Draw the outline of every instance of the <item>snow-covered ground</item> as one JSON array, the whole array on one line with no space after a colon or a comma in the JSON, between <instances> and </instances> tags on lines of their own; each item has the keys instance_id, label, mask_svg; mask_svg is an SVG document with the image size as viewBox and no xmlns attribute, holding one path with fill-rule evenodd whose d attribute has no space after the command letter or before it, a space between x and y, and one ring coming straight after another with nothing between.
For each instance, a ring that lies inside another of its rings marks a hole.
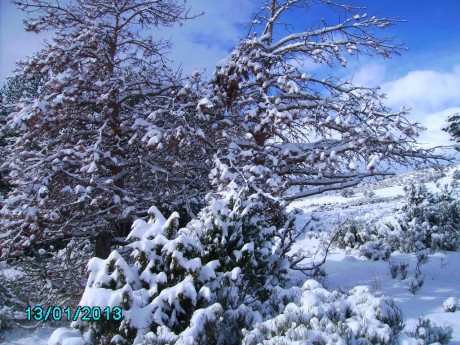
<instances>
[{"instance_id":1,"label":"snow-covered ground","mask_svg":"<svg viewBox=\"0 0 460 345\"><path fill-rule=\"evenodd\" d=\"M419 316L427 317L440 326L447 323L451 325L454 331L451 343L460 345L460 309L453 313L444 312L443 302L450 297L457 297L460 301L460 253L449 252L437 253L429 256L428 262L422 266L421 270L425 277L423 287L414 295L408 290L408 280L415 275L416 258L414 254L393 253L389 261L396 262L405 262L409 263L407 278L403 279L399 276L394 279L391 277L388 261L371 261L359 256L356 252L347 254L344 250L332 249L329 253L324 269L327 275L323 284L330 290L348 291L353 287L359 285L369 285L372 289L381 291L386 295L391 296L402 310L406 320L406 330L412 331ZM306 239L299 242L298 246L312 247L312 240Z\"/></svg>"},{"instance_id":2,"label":"snow-covered ground","mask_svg":"<svg viewBox=\"0 0 460 345\"><path fill-rule=\"evenodd\" d=\"M45 325L35 330L30 330L20 329L16 328L7 332L5 335L4 342L0 344L13 345L46 345L48 342L48 340L55 329L55 328L48 325Z\"/></svg>"},{"instance_id":3,"label":"snow-covered ground","mask_svg":"<svg viewBox=\"0 0 460 345\"><path fill-rule=\"evenodd\" d=\"M406 320L406 330L412 331L419 317L428 317L438 325L450 324L453 328L453 337L450 344L460 345L460 304L455 313L445 312L443 304L447 298L454 297L460 299L460 252L439 252L429 256L429 261L420 268L425 277L424 284L414 296L408 289L408 281L414 274L417 259L415 254L393 253L388 261L371 261L361 256L355 251L347 252L341 249L334 248L329 251L326 263L324 267L327 275L323 284L330 290L338 290L347 291L358 285L368 285L372 288L392 297L403 312ZM392 216L394 212L400 208L404 193L403 184L418 179L412 174L407 174L399 178L392 179L390 186L380 187L383 183L371 184L366 188L374 191L376 195L367 201L362 192L357 193L351 197L346 198L337 193L315 197L293 203L291 207L301 209L307 220L313 211L320 220L320 224L326 228L338 222L348 219L356 219L369 220ZM389 262L409 262L407 278L402 280L400 276L393 280L390 274ZM293 252L300 249L314 253L320 243L305 236L294 245ZM435 182L426 182L429 191L436 192L443 186L451 182L451 174L458 166L449 171L446 177L441 177ZM300 216L297 225L301 226L305 220ZM316 260L321 259L317 255Z\"/></svg>"},{"instance_id":4,"label":"snow-covered ground","mask_svg":"<svg viewBox=\"0 0 460 345\"><path fill-rule=\"evenodd\" d=\"M347 291L357 285L368 285L374 290L379 290L392 297L403 312L406 320L406 330L412 330L419 316L428 317L438 325L450 324L453 328L453 337L450 344L460 345L460 307L453 313L444 311L444 302L452 297L451 302L456 298L460 301L460 252L440 252L430 255L428 262L420 268L424 277L424 284L414 296L408 289L409 278L413 277L417 260L415 254L393 253L388 261L371 261L359 255L357 251L348 251L331 248L325 266L326 277L323 283L328 289ZM356 189L356 194L348 198L342 197L339 193L314 197L294 203L290 206L303 212L298 218L297 226L302 227L313 212L318 219L319 229L326 229L335 223L347 219L376 220L383 217L390 217L401 206L404 193L402 185L412 180L420 180L419 176L409 174L401 177ZM3 344L10 345L46 345L54 328L48 324L34 331L14 329L5 335ZM389 262L405 262L409 264L407 277L403 279L399 276L393 279L390 274ZM315 252L315 248L321 244L307 235L298 240L292 251L301 250ZM438 179L438 186L450 183L450 172L447 177ZM363 193L365 189L374 191L376 195L371 198L366 198ZM426 187L433 192L438 189L435 182L428 182Z\"/></svg>"},{"instance_id":5,"label":"snow-covered ground","mask_svg":"<svg viewBox=\"0 0 460 345\"><path fill-rule=\"evenodd\" d=\"M330 253L326 266L327 277L326 282L327 287L331 289L342 289L347 290L356 285L368 285L377 290L381 291L385 294L391 296L402 310L406 319L406 330L412 330L419 316L428 317L438 325L451 324L454 330L452 343L460 344L460 310L453 313L443 311L443 302L450 297L460 297L460 253L438 253L430 256L428 263L422 266L422 272L425 276L425 282L421 289L414 295L408 290L408 279L414 276L416 261L415 255L395 253L389 259L397 262L404 261L410 263L407 278L403 280L399 277L395 279L391 278L388 262L362 260L352 255L346 255L341 251L334 250Z\"/></svg>"}]
</instances>

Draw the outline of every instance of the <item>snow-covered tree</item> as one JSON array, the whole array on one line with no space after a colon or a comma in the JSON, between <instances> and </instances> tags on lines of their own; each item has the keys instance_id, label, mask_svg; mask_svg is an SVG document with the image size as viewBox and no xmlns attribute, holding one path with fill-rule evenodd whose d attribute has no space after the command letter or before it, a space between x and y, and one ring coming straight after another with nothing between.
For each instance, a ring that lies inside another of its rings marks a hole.
<instances>
[{"instance_id":1,"label":"snow-covered tree","mask_svg":"<svg viewBox=\"0 0 460 345\"><path fill-rule=\"evenodd\" d=\"M331 190L354 186L366 177L390 174L390 168L400 164L435 163L439 157L428 151L414 147L415 140L422 127L407 119L408 109L393 111L384 105L384 98L379 89L354 84L352 77L342 77L346 72L337 71L335 67L347 67L347 59L356 59L361 55L376 55L386 58L399 53L401 47L392 43L391 39L379 37L378 31L397 22L397 18L379 18L367 15L363 7L354 7L344 1L266 0L253 20L249 36L238 45L227 58L219 63L213 79L214 92L207 97L212 111L216 107L223 107L224 120L215 123L222 136L229 139L219 147L220 159L249 183L252 190L264 192L287 202ZM323 20L311 14L312 10L322 12ZM295 24L288 21L294 11L298 19Z\"/></svg>"},{"instance_id":2,"label":"snow-covered tree","mask_svg":"<svg viewBox=\"0 0 460 345\"><path fill-rule=\"evenodd\" d=\"M8 119L8 127L17 130L16 140L7 147L7 158L4 165L9 172L9 182L12 186L1 213L1 226L3 255L18 255L24 248L45 246L58 240L80 237L96 238L96 254L103 257L109 254L111 238L117 229L125 227L132 214L145 213L152 203L169 205L174 203L188 207L203 190L207 191L205 163L206 151L189 144L195 137L198 142L207 135L187 124L187 116L196 112L196 92L189 90L183 92L177 76L165 65L164 50L168 45L167 41L153 39L148 30L181 22L189 18L185 2L173 0L146 1L134 0L83 0L66 2L41 0L14 0L15 4L32 16L25 21L26 29L33 32L52 30L54 35L41 51L19 64L16 73L18 78L31 81L39 73L46 81L39 95L24 95Z\"/></svg>"},{"instance_id":3,"label":"snow-covered tree","mask_svg":"<svg viewBox=\"0 0 460 345\"><path fill-rule=\"evenodd\" d=\"M0 90L0 156L3 157L5 156L4 149L5 144L6 146L5 135L6 134L1 133L1 130L5 127L6 121L6 110L3 104L4 104L3 95L3 90ZM5 180L6 171L2 169L0 169L0 200L2 200L4 195L4 193L5 195L8 188L8 186ZM0 166L3 160L3 159L0 160Z\"/></svg>"},{"instance_id":4,"label":"snow-covered tree","mask_svg":"<svg viewBox=\"0 0 460 345\"><path fill-rule=\"evenodd\" d=\"M103 309L118 307L123 309L123 320L119 317L109 321L95 322L89 324L94 342L100 344L117 343L121 340L113 337L139 342L149 329L154 330L159 326L164 326L169 332L186 329L192 311L206 300L199 292L198 285L204 281L212 278L213 265L202 267L199 255L200 248L198 239L186 229L178 229L178 213L173 213L167 220L155 206L149 209L150 220L146 222L140 219L133 222L133 228L128 237L135 265L130 265L116 250L105 260L94 258L89 263L89 278L80 305L97 306ZM80 320L73 325L86 330L86 323ZM205 270L209 275L202 274Z\"/></svg>"},{"instance_id":5,"label":"snow-covered tree","mask_svg":"<svg viewBox=\"0 0 460 345\"><path fill-rule=\"evenodd\" d=\"M283 286L289 266L285 251L289 246L279 239L293 226L292 220L276 208L277 203L271 203L272 209L268 210L262 196L256 193L249 195L247 190L230 181L226 189L207 195L207 204L196 218L184 228L179 229L178 214L174 212L167 220L156 207L150 208L150 221L136 220L128 237L131 242L128 246L135 263L131 265L115 250L105 261L94 257L89 264L89 278L80 305L95 306L102 308L121 306L124 318L118 322L99 321L88 323L78 321L72 325L92 334L93 342L103 344L113 341L137 343L143 340L155 343L166 343L174 341L188 343L201 339L202 343L237 344L241 342L242 336L241 329L250 327L254 321L278 311L278 303L273 303L273 298ZM223 171L228 168L222 165L217 167Z\"/></svg>"},{"instance_id":6,"label":"snow-covered tree","mask_svg":"<svg viewBox=\"0 0 460 345\"><path fill-rule=\"evenodd\" d=\"M451 139L457 143L456 150L460 150L460 146L457 145L460 141L460 114L455 114L450 116L449 116L447 120L448 124L447 123L446 127L442 129L451 135L450 136L453 138Z\"/></svg>"},{"instance_id":7,"label":"snow-covered tree","mask_svg":"<svg viewBox=\"0 0 460 345\"><path fill-rule=\"evenodd\" d=\"M6 127L8 115L14 111L14 107L22 97L37 98L41 91L45 80L41 75L37 75L27 80L23 77L19 76L9 78L5 83L0 90L0 167L5 159L6 153L4 148L9 140L10 142L14 136L14 133ZM6 180L7 171L0 168L0 197L7 193L8 187Z\"/></svg>"},{"instance_id":8,"label":"snow-covered tree","mask_svg":"<svg viewBox=\"0 0 460 345\"><path fill-rule=\"evenodd\" d=\"M190 82L175 97L188 97L180 106L197 128L185 127L184 137L195 132L214 155L209 178L214 190L207 194L205 208L185 227L179 229L175 213L168 220L155 208L151 209L152 218L149 222L135 221L130 236L134 265L115 251L105 260L95 258L90 261L88 283L80 305L105 307L122 306L124 318L118 323L76 321L73 326L87 331L95 343L212 344L237 344L245 340L256 343L273 338L283 331L289 340L300 340L280 322L281 329L267 330L262 322L272 318L276 327L277 320L298 316L303 306L299 289L283 289L288 269L313 269L315 265L305 266L303 254L288 254L299 233L285 208L289 201L323 192L355 185L365 177L388 174L384 164L435 162L439 157L412 145L421 127L406 120L407 110L393 112L384 105L379 90L353 85L352 81L327 75L336 61L345 66L348 55L373 54L389 57L400 49L376 35L376 30L392 24L396 19L368 18L361 9L325 0L314 1L319 6L342 11L339 24L305 22L306 31L287 34L283 22L290 10L309 9L313 2L305 0L266 0L254 21L250 38L241 42L228 57L219 63L212 79L207 85L199 82L199 76L193 75ZM324 326L328 329L349 319L350 324L361 323L362 311L380 305L385 300L371 294L366 287L346 296L329 292L313 284L314 294L305 293L307 300L320 301L320 296L331 300L330 321ZM375 341L391 342L401 329L400 313L388 299L388 305L375 313L377 330L343 326L344 339L357 340L370 334ZM318 319L327 313L320 310L312 319L315 324L309 328L304 317L296 318L303 336L322 329ZM310 76L306 66L312 61L327 69ZM152 130L150 136L155 144L161 144L162 138ZM335 302L343 307L336 313ZM361 305L362 295L366 295L365 304ZM297 304L287 308L289 300Z\"/></svg>"}]
</instances>

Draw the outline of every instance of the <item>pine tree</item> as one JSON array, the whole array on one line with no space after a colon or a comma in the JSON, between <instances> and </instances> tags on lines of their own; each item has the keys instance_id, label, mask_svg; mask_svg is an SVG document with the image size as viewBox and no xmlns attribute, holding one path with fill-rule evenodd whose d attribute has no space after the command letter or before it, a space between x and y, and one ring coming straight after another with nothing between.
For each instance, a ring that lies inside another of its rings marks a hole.
<instances>
[{"instance_id":1,"label":"pine tree","mask_svg":"<svg viewBox=\"0 0 460 345\"><path fill-rule=\"evenodd\" d=\"M249 327L255 321L274 312L272 297L284 286L289 264L284 256L289 246L279 240L293 225L292 220L273 204L257 194L249 195L245 189L230 181L225 189L207 195L207 203L196 219L191 221L185 228L179 228L178 214L174 212L167 220L155 206L149 210L150 220L146 222L140 219L136 220L128 237L130 243L127 248L135 263L130 263L115 250L105 261L94 257L89 264L89 279L79 305L104 308L121 307L123 318L117 322L100 320L89 322L77 321L72 325L91 335L93 343L106 344L112 342L139 343L143 341L160 344L169 342L231 344L240 344L242 337L241 329ZM220 165L216 169L227 170L226 166ZM267 212L266 205L271 205L271 212Z\"/></svg>"},{"instance_id":2,"label":"pine tree","mask_svg":"<svg viewBox=\"0 0 460 345\"><path fill-rule=\"evenodd\" d=\"M197 289L200 279L201 262L199 258L199 243L185 229L178 230L178 213L173 213L167 220L155 206L149 209L150 220L146 222L140 219L135 221L129 238L134 264L130 266L116 250L105 260L93 258L88 265L90 272L86 289L80 304L105 308L121 307L123 311L123 319L99 322L94 322L89 325L96 343L108 344L116 334L137 344L149 329L155 330L160 325L174 331L186 329L193 310L204 300ZM87 323L79 321L73 325L85 329Z\"/></svg>"},{"instance_id":3,"label":"pine tree","mask_svg":"<svg viewBox=\"0 0 460 345\"><path fill-rule=\"evenodd\" d=\"M363 55L374 55L386 58L399 53L402 48L386 38L379 37L377 31L398 22L398 18L378 18L365 14L363 8L357 8L343 2L296 0L292 1L266 0L254 18L248 38L242 41L227 58L221 61L215 71L213 81L214 93L212 97L214 106L222 105L228 124L220 123L221 136L230 138L220 147L219 158L250 183L252 189L263 192L287 202L327 191L340 189L356 185L366 177L391 174L390 167L402 164L430 164L441 158L429 151L418 149L413 144L422 127L407 119L408 110L393 111L384 105L384 97L378 89L355 85L351 79L337 76L336 65L347 67L347 59ZM285 28L293 11L303 22ZM310 12L314 9L322 11L326 19L314 21ZM341 21L332 24L328 22L331 10L335 19L340 12ZM309 73L309 64L316 64L315 73Z\"/></svg>"},{"instance_id":4,"label":"pine tree","mask_svg":"<svg viewBox=\"0 0 460 345\"><path fill-rule=\"evenodd\" d=\"M284 209L277 200L270 199L264 194L251 189L249 185L244 183L236 173L232 174L229 166L216 159L216 165L211 174L215 184L218 179L219 186L218 191L208 195L208 204L202 211L199 218L202 224L203 232L202 242L204 255L210 259L219 260L221 269L229 276L239 273L242 279L235 283L237 291L224 291L218 299L223 305L234 309L241 304L253 305L260 309L262 304L267 301L275 286L283 286L289 263L286 258L286 254L292 243L285 240L288 233L294 237L293 218L288 216Z\"/></svg>"},{"instance_id":5,"label":"pine tree","mask_svg":"<svg viewBox=\"0 0 460 345\"><path fill-rule=\"evenodd\" d=\"M416 149L413 142L421 127L406 120L407 110L393 112L385 106L378 90L353 85L350 81L330 77L308 76L301 65L311 60L328 68L336 61L345 66L345 55L368 53L387 57L400 51L389 40L378 38L374 31L392 24L397 19L380 19L356 14L361 10L324 0L317 2L343 11L344 21L336 25L319 24L306 31L284 35L278 24L289 10L309 8L310 0L266 1L254 21L251 37L241 42L228 57L219 63L209 84L199 82L198 76L177 95L198 89L194 96L196 103L184 102L183 107L195 122L199 133L202 125L211 136L202 135L214 156L209 176L213 189L206 197L206 204L197 216L183 228L178 228L175 213L167 221L155 207L150 210L154 216L148 223L137 220L129 237L135 263L131 264L115 251L107 260L91 259L88 284L80 304L105 307L122 304L124 318L117 324L78 321L74 325L93 334L95 343L212 344L240 344L244 339L243 329L252 329L256 323L282 313L289 301L295 301L297 289L284 289L286 275L290 269L311 270L317 266L305 267L305 257L287 255L301 230L295 229L293 219L285 210L287 203L298 198L355 185L365 177L387 174L379 162L402 163L440 159L430 152ZM399 314L395 311L395 330L399 331ZM387 324L389 339L394 335Z\"/></svg>"},{"instance_id":6,"label":"pine tree","mask_svg":"<svg viewBox=\"0 0 460 345\"><path fill-rule=\"evenodd\" d=\"M0 153L0 167L5 159L6 153L5 147L15 136L14 131L8 130L6 123L9 115L14 112L14 108L21 98L26 97L38 97L45 81L41 75L37 75L29 80L17 76L8 79L7 81L0 90ZM0 197L5 196L9 188L6 178L8 171L0 168Z\"/></svg>"},{"instance_id":7,"label":"pine tree","mask_svg":"<svg viewBox=\"0 0 460 345\"><path fill-rule=\"evenodd\" d=\"M450 134L451 138L451 139L457 143L460 141L460 116L459 114L456 114L449 116L447 120L448 124L445 128L443 128L444 131ZM460 150L460 146L457 145L455 148L457 151Z\"/></svg>"},{"instance_id":8,"label":"pine tree","mask_svg":"<svg viewBox=\"0 0 460 345\"><path fill-rule=\"evenodd\" d=\"M109 254L113 235L125 236L132 217L145 212L152 203L187 207L207 190L206 173L203 169L206 152L184 145L205 136L203 132L180 125L187 121L187 100L197 96L192 92L182 92L181 80L165 65L164 50L169 45L167 41L152 39L147 30L183 22L188 18L185 3L170 0L150 1L126 0L73 1L65 3L36 0L16 0L15 4L21 9L35 16L26 20L26 30L34 32L54 30L53 40L46 43L44 49L18 65L16 77L29 82L39 73L46 80L39 94L25 95L16 106L16 111L9 117L8 127L17 131L17 138L6 147L7 158L4 166L9 172L9 182L12 187L1 213L2 248L4 256L19 256L24 249L35 249L75 238L96 238L96 251L98 256L105 257Z\"/></svg>"}]
</instances>

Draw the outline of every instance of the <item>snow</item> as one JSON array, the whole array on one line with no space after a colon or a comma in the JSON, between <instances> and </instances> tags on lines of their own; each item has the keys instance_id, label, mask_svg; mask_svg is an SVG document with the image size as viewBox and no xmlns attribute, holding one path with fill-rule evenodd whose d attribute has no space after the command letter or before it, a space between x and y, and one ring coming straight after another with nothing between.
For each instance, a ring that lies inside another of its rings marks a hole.
<instances>
[{"instance_id":1,"label":"snow","mask_svg":"<svg viewBox=\"0 0 460 345\"><path fill-rule=\"evenodd\" d=\"M119 291L112 290L96 287L86 290L83 295L80 304L83 306L90 306L88 307L98 306L102 309L108 307L112 308L120 305L122 300Z\"/></svg>"},{"instance_id":2,"label":"snow","mask_svg":"<svg viewBox=\"0 0 460 345\"><path fill-rule=\"evenodd\" d=\"M403 311L406 321L406 330L412 330L419 316L425 316L431 319L439 326L449 323L454 327L453 341L460 341L460 313L444 313L443 304L444 300L453 294L459 294L460 271L457 269L460 264L460 253L441 253L430 255L428 263L422 266L422 271L425 276L424 284L420 291L413 295L407 288L407 280L401 280L399 276L395 279L391 278L387 261L371 261L347 254L340 250L333 250L330 254L325 268L327 275L326 284L329 289L348 289L356 285L369 285L374 289L382 291L386 295L392 296L396 303ZM416 263L416 258L414 254L406 254L396 253L391 255L390 261L409 261L409 276L414 274ZM345 272L354 272L345 279Z\"/></svg>"},{"instance_id":3,"label":"snow","mask_svg":"<svg viewBox=\"0 0 460 345\"><path fill-rule=\"evenodd\" d=\"M440 252L430 255L427 263L421 266L421 270L424 277L424 284L414 296L408 289L409 280L414 276L417 262L416 255L396 252L391 255L389 261L370 261L361 256L355 250L348 251L334 248L329 253L324 267L326 272L325 287L331 290L347 291L355 286L366 285L375 290L381 291L386 295L391 296L402 310L405 318L406 330L412 331L417 321L420 316L428 317L439 326L446 324L452 325L454 330L451 344L460 344L460 312L444 312L445 306L457 303L460 295L460 252ZM401 205L401 197L404 193L401 181L417 181L417 177L409 174L391 182L392 185L374 188L371 184L368 188L375 192L374 203L366 202L363 194L358 192L348 199L337 194L330 194L313 197L292 203L289 208L297 208L304 211L297 223L299 227L310 217L311 210L321 221L322 225L330 226L344 219L377 219L381 217L392 218L395 212ZM388 262L405 262L409 264L407 278L402 280L401 277L391 278ZM299 250L315 252L321 245L319 241L306 237L299 240L293 247L293 252ZM435 182L430 182L425 185L430 192L440 191ZM450 172L448 176L438 180L440 186L450 183ZM400 344L414 344L405 337L401 336L399 340ZM304 277L299 276L297 282Z\"/></svg>"},{"instance_id":4,"label":"snow","mask_svg":"<svg viewBox=\"0 0 460 345\"><path fill-rule=\"evenodd\" d=\"M250 251L248 252L253 252L254 250L254 243L252 242L246 244L242 247L241 252Z\"/></svg>"},{"instance_id":5,"label":"snow","mask_svg":"<svg viewBox=\"0 0 460 345\"><path fill-rule=\"evenodd\" d=\"M7 267L4 268L0 266L0 274L4 275L4 276L7 280L11 280L18 277L23 275L24 274L20 271L16 269Z\"/></svg>"},{"instance_id":6,"label":"snow","mask_svg":"<svg viewBox=\"0 0 460 345\"><path fill-rule=\"evenodd\" d=\"M85 345L87 344L83 338L82 339L81 333L77 330L70 330L66 328L58 328L52 335L48 341L48 345Z\"/></svg>"},{"instance_id":7,"label":"snow","mask_svg":"<svg viewBox=\"0 0 460 345\"><path fill-rule=\"evenodd\" d=\"M212 305L205 309L202 309L195 313L190 321L190 326L182 333L182 337L179 342L179 344L188 345L192 345L196 344L195 340L197 339L198 332L200 332L205 325L206 325L207 321L211 320L216 317L215 315L223 313L222 306L217 303Z\"/></svg>"},{"instance_id":8,"label":"snow","mask_svg":"<svg viewBox=\"0 0 460 345\"><path fill-rule=\"evenodd\" d=\"M211 108L213 107L213 103L207 98L203 98L198 102L197 109L201 109L202 107L207 108Z\"/></svg>"},{"instance_id":9,"label":"snow","mask_svg":"<svg viewBox=\"0 0 460 345\"><path fill-rule=\"evenodd\" d=\"M241 268L239 267L235 267L231 272L231 278L234 282L235 281L239 278L238 277L242 272Z\"/></svg>"},{"instance_id":10,"label":"snow","mask_svg":"<svg viewBox=\"0 0 460 345\"><path fill-rule=\"evenodd\" d=\"M455 312L458 308L458 298L456 297L448 297L443 303L444 311L449 312Z\"/></svg>"},{"instance_id":11,"label":"snow","mask_svg":"<svg viewBox=\"0 0 460 345\"><path fill-rule=\"evenodd\" d=\"M0 343L3 345L31 345L29 344L38 345L48 345L48 342L52 334L57 328L46 324L39 328L32 330L17 328L12 329L5 332L3 342L2 341L2 334L0 331Z\"/></svg>"},{"instance_id":12,"label":"snow","mask_svg":"<svg viewBox=\"0 0 460 345\"><path fill-rule=\"evenodd\" d=\"M303 306L307 306L319 314L324 300L329 302L335 298L329 291L351 291L346 303L355 304L362 314L366 315L376 308L384 308L370 294L381 291L385 295L392 297L398 307L402 309L405 319L405 330L413 331L420 316L428 317L439 326L450 324L454 328L453 337L450 344L460 344L460 314L458 302L460 295L460 252L439 252L428 255L428 262L420 267L424 278L424 284L414 296L408 289L408 285L415 272L417 264L417 255L397 252L392 253L388 261L376 261L364 259L356 250L346 250L331 248L324 266L326 277L321 284L313 280L306 280L303 275L295 275L291 277L293 283L300 287L302 292L301 298ZM393 181L358 188L353 196L348 198L342 197L338 193L316 196L292 203L290 209L296 208L300 211L296 223L299 227L311 216L311 212L317 216L322 226L329 226L346 217L354 219L378 219L382 217L392 217L401 204L401 197L404 193L401 181L397 179ZM55 328L45 325L35 331L26 331L15 328L5 336L4 344L9 345L33 344L37 345L54 344L71 345L84 343L78 332L60 328L49 338ZM181 295L189 297L194 304L200 298L211 301L213 297L210 288L204 287L197 292L192 283L192 277L188 276L182 283L161 293L157 300L172 303ZM167 221L156 207L149 209L151 220L147 222L140 220L136 222L131 236L139 238L155 237L162 238L161 234ZM113 306L120 303L120 296L118 292L93 287L90 294L83 296L84 303L91 306L104 301L105 305ZM321 246L319 240L306 236L299 238L292 250L315 253ZM209 281L215 278L218 261L209 263L199 269L199 280ZM390 275L389 262L408 263L408 274L404 279L399 275L394 279ZM100 281L108 276L99 259L91 259L89 266ZM380 339L387 339L389 335L388 328L373 326L370 319L367 330ZM186 266L193 270L200 268L201 263L198 258L186 261L175 248L171 248L174 257L183 260ZM200 322L217 314L208 312L217 305L194 315L193 323ZM359 332L364 324L356 319L351 318L346 321L349 327ZM400 345L417 345L421 344L401 334L397 340ZM197 329L191 327L180 341L184 344L190 343ZM138 315L130 315L133 319L133 323L143 325L142 319L151 309L146 308ZM241 250L233 253L237 258L241 258L244 251L253 251L254 243L246 243ZM160 272L155 278L158 283L166 283L166 275ZM370 199L364 196L364 189L374 190L375 196ZM124 267L120 257L113 253L111 257L116 261L116 266ZM230 274L231 279L237 280L240 272L236 267ZM429 182L426 187L431 191L439 190L435 182ZM302 332L300 325L293 325L289 332ZM450 175L439 180L441 185L450 183ZM297 306L289 304L285 310L299 310ZM4 273L10 276L17 273L4 268ZM308 335L313 337L319 334L309 331ZM453 312L445 311L454 307L458 309ZM368 296L366 300L358 296ZM65 335L67 341L61 342ZM416 179L409 176L407 180Z\"/></svg>"},{"instance_id":13,"label":"snow","mask_svg":"<svg viewBox=\"0 0 460 345\"><path fill-rule=\"evenodd\" d=\"M199 290L198 297L202 298L209 302L210 301L212 300L212 293L211 291L208 287L204 286Z\"/></svg>"}]
</instances>

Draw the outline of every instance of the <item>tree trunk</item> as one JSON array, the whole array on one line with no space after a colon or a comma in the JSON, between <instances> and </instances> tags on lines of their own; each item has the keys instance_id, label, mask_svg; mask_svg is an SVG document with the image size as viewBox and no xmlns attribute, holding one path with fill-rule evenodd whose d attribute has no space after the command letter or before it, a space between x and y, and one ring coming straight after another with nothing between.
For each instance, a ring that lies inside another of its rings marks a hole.
<instances>
[{"instance_id":1,"label":"tree trunk","mask_svg":"<svg viewBox=\"0 0 460 345\"><path fill-rule=\"evenodd\" d=\"M110 255L111 251L112 238L112 234L109 232L104 231L99 234L96 238L95 253L96 257L103 259L105 259Z\"/></svg>"}]
</instances>

